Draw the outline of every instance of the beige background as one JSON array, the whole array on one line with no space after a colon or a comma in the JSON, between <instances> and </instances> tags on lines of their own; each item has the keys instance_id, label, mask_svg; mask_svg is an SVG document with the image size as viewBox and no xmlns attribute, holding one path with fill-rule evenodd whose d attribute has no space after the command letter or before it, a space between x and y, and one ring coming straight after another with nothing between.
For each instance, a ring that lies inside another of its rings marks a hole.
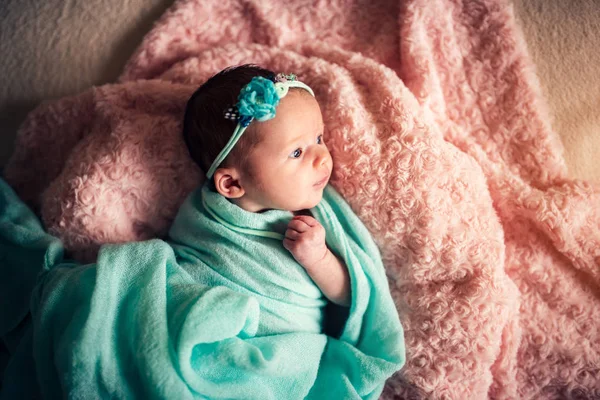
<instances>
[{"instance_id":1,"label":"beige background","mask_svg":"<svg viewBox=\"0 0 600 400\"><path fill-rule=\"evenodd\" d=\"M600 146L600 0L514 0L516 14L528 44L530 54L535 63L538 76L553 116L552 125L561 136L565 149L565 156L571 176L600 182L599 154Z\"/></svg>"},{"instance_id":2,"label":"beige background","mask_svg":"<svg viewBox=\"0 0 600 400\"><path fill-rule=\"evenodd\" d=\"M41 101L79 92L91 86L115 81L127 59L156 20L174 0L0 0L0 168L4 165L11 152L17 128L27 113ZM553 117L553 126L563 139L566 160L572 176L600 181L600 174L596 155L600 150L600 79L597 74L600 60L600 0L514 0L516 14L525 36Z\"/></svg>"}]
</instances>

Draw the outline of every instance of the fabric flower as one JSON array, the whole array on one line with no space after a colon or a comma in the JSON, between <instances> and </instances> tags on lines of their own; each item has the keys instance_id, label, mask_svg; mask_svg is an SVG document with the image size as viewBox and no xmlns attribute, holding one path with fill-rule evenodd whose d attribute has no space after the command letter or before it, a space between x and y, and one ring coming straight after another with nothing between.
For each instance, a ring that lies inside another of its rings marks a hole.
<instances>
[{"instance_id":1,"label":"fabric flower","mask_svg":"<svg viewBox=\"0 0 600 400\"><path fill-rule=\"evenodd\" d=\"M276 107L279 104L280 98L279 94L274 84L271 80L261 77L254 77L242 90L238 98L237 108L240 115L240 121L244 120L250 122L252 118L262 121L266 121L275 117Z\"/></svg>"}]
</instances>

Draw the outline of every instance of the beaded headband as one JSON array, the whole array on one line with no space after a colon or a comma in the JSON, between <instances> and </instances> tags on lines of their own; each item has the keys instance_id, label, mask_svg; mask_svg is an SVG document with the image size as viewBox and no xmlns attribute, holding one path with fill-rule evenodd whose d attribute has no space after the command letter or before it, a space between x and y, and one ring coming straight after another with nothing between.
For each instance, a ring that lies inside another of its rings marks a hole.
<instances>
[{"instance_id":1,"label":"beaded headband","mask_svg":"<svg viewBox=\"0 0 600 400\"><path fill-rule=\"evenodd\" d=\"M280 73L271 78L255 77L246 85L242 89L238 97L238 103L233 107L228 108L224 113L224 118L238 121L237 125L229 141L215 159L207 173L207 178L212 178L216 170L231 151L246 129L254 119L262 122L274 118L276 113L276 108L282 98L286 96L290 88L296 87L304 89L314 97L314 93L309 86L297 80L294 74L285 75Z\"/></svg>"}]
</instances>

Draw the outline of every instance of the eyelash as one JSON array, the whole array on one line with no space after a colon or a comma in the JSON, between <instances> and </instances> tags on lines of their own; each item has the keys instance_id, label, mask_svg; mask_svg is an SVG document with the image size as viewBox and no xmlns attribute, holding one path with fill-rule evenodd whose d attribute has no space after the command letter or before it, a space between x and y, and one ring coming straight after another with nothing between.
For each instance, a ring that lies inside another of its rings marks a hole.
<instances>
[{"instance_id":1,"label":"eyelash","mask_svg":"<svg viewBox=\"0 0 600 400\"><path fill-rule=\"evenodd\" d=\"M299 158L302 154L303 152L301 148L295 149L293 153L292 151L291 157L295 159ZM319 135L317 138L317 144L323 144L323 135ZM296 157L295 155L298 151L299 153Z\"/></svg>"}]
</instances>

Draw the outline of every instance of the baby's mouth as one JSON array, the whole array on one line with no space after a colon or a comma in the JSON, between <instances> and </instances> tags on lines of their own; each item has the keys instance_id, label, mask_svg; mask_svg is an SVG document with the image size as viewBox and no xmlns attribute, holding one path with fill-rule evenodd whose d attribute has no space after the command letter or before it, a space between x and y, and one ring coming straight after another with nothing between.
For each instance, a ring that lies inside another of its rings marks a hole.
<instances>
[{"instance_id":1,"label":"baby's mouth","mask_svg":"<svg viewBox=\"0 0 600 400\"><path fill-rule=\"evenodd\" d=\"M330 176L328 173L326 176L314 184L313 186L317 187L324 186L327 182Z\"/></svg>"}]
</instances>

